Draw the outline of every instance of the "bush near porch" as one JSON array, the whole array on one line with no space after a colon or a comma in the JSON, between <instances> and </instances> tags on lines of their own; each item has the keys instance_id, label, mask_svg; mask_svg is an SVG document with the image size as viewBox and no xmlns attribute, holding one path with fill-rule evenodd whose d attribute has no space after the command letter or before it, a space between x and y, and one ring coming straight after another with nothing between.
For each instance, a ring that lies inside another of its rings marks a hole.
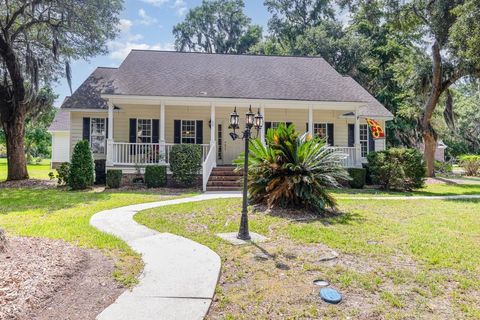
<instances>
[{"instance_id":1,"label":"bush near porch","mask_svg":"<svg viewBox=\"0 0 480 320\"><path fill-rule=\"evenodd\" d=\"M174 182L182 186L192 186L199 172L202 167L202 149L200 145L190 144L179 144L172 146L170 154L170 168Z\"/></svg>"},{"instance_id":2,"label":"bush near porch","mask_svg":"<svg viewBox=\"0 0 480 320\"><path fill-rule=\"evenodd\" d=\"M373 183L379 185L384 189L388 190L409 191L423 187L426 171L426 167L421 153L417 149L391 148L387 150L378 152L372 152L367 156L368 162L368 167Z\"/></svg>"}]
</instances>

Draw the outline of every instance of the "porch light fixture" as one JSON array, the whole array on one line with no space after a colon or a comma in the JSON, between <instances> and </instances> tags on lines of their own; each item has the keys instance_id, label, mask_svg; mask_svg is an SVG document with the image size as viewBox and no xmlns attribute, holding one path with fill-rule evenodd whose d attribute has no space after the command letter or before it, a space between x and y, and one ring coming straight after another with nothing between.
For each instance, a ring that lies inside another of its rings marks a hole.
<instances>
[{"instance_id":1,"label":"porch light fixture","mask_svg":"<svg viewBox=\"0 0 480 320\"><path fill-rule=\"evenodd\" d=\"M253 113L250 105L249 111L246 114L246 120L242 138L245 143L243 179L243 200L239 232L237 238L245 241L252 239L249 233L248 220L248 213L247 209L248 205L247 201L248 199L248 168L249 146L249 142L251 138L251 130L253 126L256 130L258 135L259 130L263 127L263 118L259 109L257 114ZM239 116L235 107L234 112L230 116L230 127L234 130L229 134L234 141L241 137L234 131L239 128Z\"/></svg>"}]
</instances>

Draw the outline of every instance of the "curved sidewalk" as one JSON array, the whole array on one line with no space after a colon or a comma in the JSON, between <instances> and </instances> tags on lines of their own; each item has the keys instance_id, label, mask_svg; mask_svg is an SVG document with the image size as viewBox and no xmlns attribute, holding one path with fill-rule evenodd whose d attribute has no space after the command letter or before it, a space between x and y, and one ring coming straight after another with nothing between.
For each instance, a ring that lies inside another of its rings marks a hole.
<instances>
[{"instance_id":1,"label":"curved sidewalk","mask_svg":"<svg viewBox=\"0 0 480 320\"><path fill-rule=\"evenodd\" d=\"M133 205L104 211L95 214L90 221L91 225L102 231L112 234L122 239L133 249L142 255L145 266L137 286L123 293L116 301L96 317L100 320L195 319L203 319L207 312L211 303L220 272L221 264L220 257L207 247L188 239L168 233L159 233L135 222L132 217L140 211L157 207L192 202L214 199L240 197L239 193L208 193L197 196L186 198Z\"/></svg>"}]
</instances>

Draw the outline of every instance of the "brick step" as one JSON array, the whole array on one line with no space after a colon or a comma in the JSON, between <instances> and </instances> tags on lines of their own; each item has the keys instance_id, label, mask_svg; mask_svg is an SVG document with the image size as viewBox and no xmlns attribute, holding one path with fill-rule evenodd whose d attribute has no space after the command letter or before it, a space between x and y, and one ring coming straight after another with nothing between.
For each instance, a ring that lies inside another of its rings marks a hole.
<instances>
[{"instance_id":1,"label":"brick step","mask_svg":"<svg viewBox=\"0 0 480 320\"><path fill-rule=\"evenodd\" d=\"M229 187L221 186L223 187L213 186L207 186L207 191L241 191L241 187Z\"/></svg>"},{"instance_id":2,"label":"brick step","mask_svg":"<svg viewBox=\"0 0 480 320\"><path fill-rule=\"evenodd\" d=\"M219 186L236 187L240 187L241 185L240 181L236 182L234 181L213 181L209 180L207 183L207 186Z\"/></svg>"},{"instance_id":3,"label":"brick step","mask_svg":"<svg viewBox=\"0 0 480 320\"><path fill-rule=\"evenodd\" d=\"M211 176L234 176L238 177L242 176L242 173L235 172L231 171L216 171L211 173Z\"/></svg>"},{"instance_id":4,"label":"brick step","mask_svg":"<svg viewBox=\"0 0 480 320\"><path fill-rule=\"evenodd\" d=\"M216 181L239 181L241 178L241 176L231 175L211 175L209 179L209 180Z\"/></svg>"}]
</instances>

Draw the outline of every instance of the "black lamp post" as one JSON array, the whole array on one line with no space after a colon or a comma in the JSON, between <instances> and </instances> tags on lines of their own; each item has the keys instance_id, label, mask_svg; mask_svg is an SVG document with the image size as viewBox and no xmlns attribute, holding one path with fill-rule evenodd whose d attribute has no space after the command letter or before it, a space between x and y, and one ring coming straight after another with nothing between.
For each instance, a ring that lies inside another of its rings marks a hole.
<instances>
[{"instance_id":1,"label":"black lamp post","mask_svg":"<svg viewBox=\"0 0 480 320\"><path fill-rule=\"evenodd\" d=\"M245 148L244 171L243 175L244 179L243 186L243 201L239 234L238 232L237 238L243 240L249 240L251 239L248 226L247 196L248 190L248 168L249 146L249 142L251 138L251 130L253 126L257 131L257 137L258 135L258 131L263 127L263 117L258 109L258 114L254 114L250 105L249 111L246 114L246 118L245 129L242 138L245 142ZM239 128L239 116L235 107L234 112L230 116L230 127L234 130L229 134L233 140L240 138L238 134L234 131Z\"/></svg>"}]
</instances>

